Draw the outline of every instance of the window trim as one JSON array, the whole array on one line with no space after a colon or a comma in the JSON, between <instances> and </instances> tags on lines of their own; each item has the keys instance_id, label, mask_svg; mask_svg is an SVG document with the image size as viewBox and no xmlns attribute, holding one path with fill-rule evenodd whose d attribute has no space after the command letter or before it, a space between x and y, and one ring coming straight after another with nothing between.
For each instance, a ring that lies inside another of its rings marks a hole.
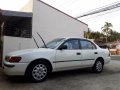
<instances>
[{"instance_id":1,"label":"window trim","mask_svg":"<svg viewBox=\"0 0 120 90\"><path fill-rule=\"evenodd\" d=\"M79 41L79 39L75 38L72 38L68 39L61 44L58 48L57 50L61 50L59 48L63 45L68 41L73 40L77 40L78 41L79 49L64 49L67 50L80 50L81 48Z\"/></svg>"},{"instance_id":2,"label":"window trim","mask_svg":"<svg viewBox=\"0 0 120 90\"><path fill-rule=\"evenodd\" d=\"M92 41L85 39L80 39L79 42L83 40L83 41L87 41L91 43L93 45L94 45L95 48L93 49L82 49L81 44L82 43L78 43L80 44L80 49L83 50L93 50L97 49L97 47Z\"/></svg>"}]
</instances>

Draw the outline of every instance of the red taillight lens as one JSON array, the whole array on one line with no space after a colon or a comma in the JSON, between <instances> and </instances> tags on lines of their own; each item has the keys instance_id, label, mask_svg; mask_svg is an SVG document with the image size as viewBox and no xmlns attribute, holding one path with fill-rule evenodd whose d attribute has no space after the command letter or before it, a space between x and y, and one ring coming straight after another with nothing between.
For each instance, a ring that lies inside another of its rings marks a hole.
<instances>
[{"instance_id":1,"label":"red taillight lens","mask_svg":"<svg viewBox=\"0 0 120 90\"><path fill-rule=\"evenodd\" d=\"M16 56L14 57L8 57L4 58L6 59L6 61L15 63L20 61L21 59L21 57Z\"/></svg>"}]
</instances>

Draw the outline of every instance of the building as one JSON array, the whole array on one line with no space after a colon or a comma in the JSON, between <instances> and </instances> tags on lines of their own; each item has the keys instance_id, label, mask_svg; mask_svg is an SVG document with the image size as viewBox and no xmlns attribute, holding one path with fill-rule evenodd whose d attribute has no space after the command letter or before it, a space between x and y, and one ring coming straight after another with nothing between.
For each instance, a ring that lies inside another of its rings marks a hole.
<instances>
[{"instance_id":1,"label":"building","mask_svg":"<svg viewBox=\"0 0 120 90\"><path fill-rule=\"evenodd\" d=\"M33 0L29 0L29 2L23 7L22 7L21 11L24 12L33 12Z\"/></svg>"},{"instance_id":2,"label":"building","mask_svg":"<svg viewBox=\"0 0 120 90\"><path fill-rule=\"evenodd\" d=\"M1 49L3 52L3 59L5 55L10 52L19 50L33 48L37 48L35 43L32 37L34 37L40 47L43 44L42 41L37 34L37 32L40 34L46 43L51 40L55 38L64 37L84 37L84 31L88 31L88 25L78 20L51 6L39 0L35 0L33 1L31 0L27 6L23 7L20 12L10 11L1 10L0 20L1 28L1 38L3 42L3 48Z\"/></svg>"}]
</instances>

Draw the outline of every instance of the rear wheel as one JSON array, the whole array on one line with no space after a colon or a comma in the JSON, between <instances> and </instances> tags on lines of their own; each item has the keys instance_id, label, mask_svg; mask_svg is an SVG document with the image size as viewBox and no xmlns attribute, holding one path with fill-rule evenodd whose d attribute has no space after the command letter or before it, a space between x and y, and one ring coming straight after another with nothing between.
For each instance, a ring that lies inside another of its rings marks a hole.
<instances>
[{"instance_id":1,"label":"rear wheel","mask_svg":"<svg viewBox=\"0 0 120 90\"><path fill-rule=\"evenodd\" d=\"M96 73L101 73L103 71L103 67L104 65L102 61L101 60L97 60L92 68L92 70Z\"/></svg>"},{"instance_id":2,"label":"rear wheel","mask_svg":"<svg viewBox=\"0 0 120 90\"><path fill-rule=\"evenodd\" d=\"M26 75L28 79L32 81L33 82L42 82L43 81L47 78L49 70L48 67L49 69L49 64L46 64L48 63L41 61L37 61L39 62L35 62L31 64L28 68L28 69L26 74L28 75Z\"/></svg>"}]
</instances>

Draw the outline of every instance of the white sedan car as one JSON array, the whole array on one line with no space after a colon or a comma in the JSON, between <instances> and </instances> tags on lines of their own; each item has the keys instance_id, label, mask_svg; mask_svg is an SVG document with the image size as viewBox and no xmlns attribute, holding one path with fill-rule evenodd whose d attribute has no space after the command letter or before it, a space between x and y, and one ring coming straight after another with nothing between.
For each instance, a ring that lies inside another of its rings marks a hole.
<instances>
[{"instance_id":1,"label":"white sedan car","mask_svg":"<svg viewBox=\"0 0 120 90\"><path fill-rule=\"evenodd\" d=\"M91 67L94 72L98 73L102 72L103 68L104 65L110 61L110 54L108 50L106 49L102 49L93 42L89 40L81 38L58 38L46 44L47 48L44 46L43 46L40 48L23 50L14 52L12 52L6 55L5 59L3 61L3 66L4 72L8 75L25 75L30 80L34 82L40 82L46 79L49 73L57 71L67 70L74 69L82 68Z\"/></svg>"}]
</instances>

